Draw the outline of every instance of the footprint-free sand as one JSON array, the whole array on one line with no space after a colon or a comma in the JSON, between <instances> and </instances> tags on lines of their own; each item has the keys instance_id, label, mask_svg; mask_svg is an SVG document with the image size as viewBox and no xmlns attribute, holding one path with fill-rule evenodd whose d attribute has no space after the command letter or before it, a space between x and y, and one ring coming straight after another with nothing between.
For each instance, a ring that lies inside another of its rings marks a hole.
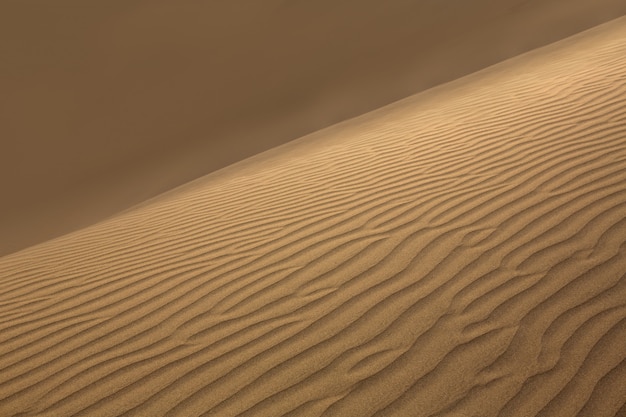
<instances>
[{"instance_id":1,"label":"footprint-free sand","mask_svg":"<svg viewBox=\"0 0 626 417\"><path fill-rule=\"evenodd\" d=\"M626 416L626 18L622 18L307 136L218 171L90 227L0 258L0 416L466 416Z\"/></svg>"}]
</instances>

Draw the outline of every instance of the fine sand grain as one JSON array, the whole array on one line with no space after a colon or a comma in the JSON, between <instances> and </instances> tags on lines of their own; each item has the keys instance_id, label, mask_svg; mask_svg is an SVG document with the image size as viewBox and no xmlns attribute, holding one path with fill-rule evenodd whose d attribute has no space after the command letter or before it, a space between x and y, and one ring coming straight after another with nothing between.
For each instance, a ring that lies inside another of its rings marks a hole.
<instances>
[{"instance_id":1,"label":"fine sand grain","mask_svg":"<svg viewBox=\"0 0 626 417\"><path fill-rule=\"evenodd\" d=\"M626 19L621 19L295 141L219 171L96 225L0 259L0 416L7 416L381 416L626 416Z\"/></svg>"}]
</instances>

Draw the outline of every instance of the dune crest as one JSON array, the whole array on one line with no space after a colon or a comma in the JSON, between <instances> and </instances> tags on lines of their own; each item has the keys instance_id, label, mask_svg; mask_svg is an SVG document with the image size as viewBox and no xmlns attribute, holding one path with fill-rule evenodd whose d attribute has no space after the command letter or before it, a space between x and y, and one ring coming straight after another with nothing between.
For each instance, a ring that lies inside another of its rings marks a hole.
<instances>
[{"instance_id":1,"label":"dune crest","mask_svg":"<svg viewBox=\"0 0 626 417\"><path fill-rule=\"evenodd\" d=\"M7 416L592 416L626 415L626 17L295 141L198 180L99 224L0 259L0 415Z\"/></svg>"},{"instance_id":2,"label":"dune crest","mask_svg":"<svg viewBox=\"0 0 626 417\"><path fill-rule=\"evenodd\" d=\"M84 227L180 185L268 149L355 116L626 14L625 0L391 0L230 0L59 0L5 0L0 3L0 131L0 187L2 191L0 256Z\"/></svg>"}]
</instances>

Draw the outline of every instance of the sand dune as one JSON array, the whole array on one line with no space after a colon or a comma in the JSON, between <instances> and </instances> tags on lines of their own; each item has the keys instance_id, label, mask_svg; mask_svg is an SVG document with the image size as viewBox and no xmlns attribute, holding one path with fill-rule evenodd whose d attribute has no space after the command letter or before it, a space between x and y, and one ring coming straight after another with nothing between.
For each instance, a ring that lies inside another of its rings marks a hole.
<instances>
[{"instance_id":1,"label":"sand dune","mask_svg":"<svg viewBox=\"0 0 626 417\"><path fill-rule=\"evenodd\" d=\"M0 259L0 416L43 416L585 416L626 416L626 69L626 19L621 19L287 144L200 179L99 224Z\"/></svg>"},{"instance_id":2,"label":"sand dune","mask_svg":"<svg viewBox=\"0 0 626 417\"><path fill-rule=\"evenodd\" d=\"M625 0L221 0L53 0L5 0L0 3L0 139L0 187L2 191L0 256L88 225L181 184L288 141L365 112L626 14Z\"/></svg>"}]
</instances>

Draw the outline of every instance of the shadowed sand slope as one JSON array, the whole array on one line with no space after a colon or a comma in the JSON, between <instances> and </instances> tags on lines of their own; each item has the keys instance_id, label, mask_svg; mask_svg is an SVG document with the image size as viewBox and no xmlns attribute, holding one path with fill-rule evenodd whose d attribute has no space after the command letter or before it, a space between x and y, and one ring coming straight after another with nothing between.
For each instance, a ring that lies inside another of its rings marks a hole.
<instances>
[{"instance_id":1,"label":"shadowed sand slope","mask_svg":"<svg viewBox=\"0 0 626 417\"><path fill-rule=\"evenodd\" d=\"M626 53L626 19L621 19L293 142L196 181L97 225L0 259L0 415L5 416L473 416L626 416Z\"/></svg>"},{"instance_id":2,"label":"shadowed sand slope","mask_svg":"<svg viewBox=\"0 0 626 417\"><path fill-rule=\"evenodd\" d=\"M0 7L0 189L3 193L0 208L0 256L92 224L163 192L238 161L330 125L467 74L626 14L626 0L103 0L1 0Z\"/></svg>"}]
</instances>

